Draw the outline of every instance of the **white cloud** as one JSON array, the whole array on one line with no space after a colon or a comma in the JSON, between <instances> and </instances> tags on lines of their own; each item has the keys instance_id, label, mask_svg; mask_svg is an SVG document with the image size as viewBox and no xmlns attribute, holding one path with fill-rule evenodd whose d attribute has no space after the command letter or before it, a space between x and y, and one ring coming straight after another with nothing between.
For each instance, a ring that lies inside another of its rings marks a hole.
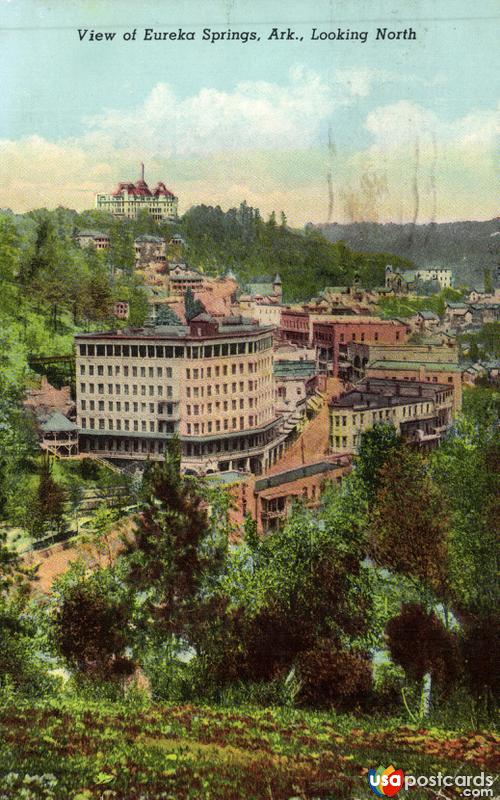
<instances>
[{"instance_id":1,"label":"white cloud","mask_svg":"<svg viewBox=\"0 0 500 800\"><path fill-rule=\"evenodd\" d=\"M211 88L203 88L195 95L182 99L178 98L170 85L161 82L154 87L141 106L125 113L112 110L88 120L91 129L84 140L88 143L111 149L139 147L151 154L182 156L230 149L307 147L313 144L322 128L337 107L345 102L350 91L339 81L327 82L316 73L300 66L290 70L288 85L283 86L265 81L247 81L237 84L232 92L226 92Z\"/></svg>"}]
</instances>

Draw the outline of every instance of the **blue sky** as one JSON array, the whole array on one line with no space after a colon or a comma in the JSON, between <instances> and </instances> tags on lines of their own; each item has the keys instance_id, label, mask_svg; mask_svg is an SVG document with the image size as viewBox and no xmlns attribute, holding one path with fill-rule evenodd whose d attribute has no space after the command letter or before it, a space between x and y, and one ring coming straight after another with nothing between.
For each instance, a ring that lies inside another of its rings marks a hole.
<instances>
[{"instance_id":1,"label":"blue sky","mask_svg":"<svg viewBox=\"0 0 500 800\"><path fill-rule=\"evenodd\" d=\"M498 92L498 3L488 0L473 5L463 0L441 0L436 4L422 0L364 2L360 0L306 2L219 0L181 2L153 0L139 4L133 0L0 0L0 204L21 210L38 205L92 206L93 192L112 187L116 180L135 177L138 161L145 160L150 181L165 177L179 196L182 209L196 202L214 202L226 207L245 199L268 213L283 208L292 222L324 221L328 215L328 180L334 189L333 220L370 219L403 221L415 217L414 174L419 177L419 219L487 218L495 213L495 134ZM200 39L205 26L217 31L256 31L261 41L209 43ZM312 41L311 28L327 31L368 30L368 41ZM158 31L195 30L197 41L142 41L145 27ZM377 27L401 30L413 27L418 41L374 41ZM79 42L78 29L117 32L113 42ZM303 41L267 41L272 28L292 28ZM137 27L137 41L123 41L123 34Z\"/></svg>"}]
</instances>

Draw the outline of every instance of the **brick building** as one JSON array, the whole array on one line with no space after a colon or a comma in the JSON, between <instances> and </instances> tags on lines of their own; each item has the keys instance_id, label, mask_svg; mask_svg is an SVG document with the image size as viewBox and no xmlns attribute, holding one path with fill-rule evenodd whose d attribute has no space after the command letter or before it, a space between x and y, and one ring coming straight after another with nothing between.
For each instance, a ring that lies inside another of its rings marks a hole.
<instances>
[{"instance_id":1,"label":"brick building","mask_svg":"<svg viewBox=\"0 0 500 800\"><path fill-rule=\"evenodd\" d=\"M296 308L283 308L281 314L280 335L285 340L299 345L306 346L310 345L310 316L309 312Z\"/></svg>"},{"instance_id":2,"label":"brick building","mask_svg":"<svg viewBox=\"0 0 500 800\"><path fill-rule=\"evenodd\" d=\"M312 327L312 343L318 351L318 361L319 371L328 375L348 379L350 367L347 348L350 342L390 344L394 344L406 342L411 329L402 322L394 320L385 320L375 317L345 317L339 316L313 320Z\"/></svg>"},{"instance_id":3,"label":"brick building","mask_svg":"<svg viewBox=\"0 0 500 800\"><path fill-rule=\"evenodd\" d=\"M231 520L240 530L246 516L249 515L256 521L258 533L264 533L278 528L283 525L295 502L300 501L310 508L318 506L322 492L328 483L340 483L344 475L350 471L352 459L345 455L328 456L258 478L247 474L236 472L220 473L209 477L211 481L215 481L229 490L233 501L230 513Z\"/></svg>"},{"instance_id":4,"label":"brick building","mask_svg":"<svg viewBox=\"0 0 500 800\"><path fill-rule=\"evenodd\" d=\"M233 317L217 320L202 313L188 325L174 325L86 334L75 336L77 352L77 417L80 430L80 450L115 459L162 459L166 441L176 434L180 437L183 469L198 473L214 472L219 470L242 469L258 474L276 461L284 448L284 436L281 432L282 419L275 414L273 371L273 328L260 326L245 318Z\"/></svg>"}]
</instances>

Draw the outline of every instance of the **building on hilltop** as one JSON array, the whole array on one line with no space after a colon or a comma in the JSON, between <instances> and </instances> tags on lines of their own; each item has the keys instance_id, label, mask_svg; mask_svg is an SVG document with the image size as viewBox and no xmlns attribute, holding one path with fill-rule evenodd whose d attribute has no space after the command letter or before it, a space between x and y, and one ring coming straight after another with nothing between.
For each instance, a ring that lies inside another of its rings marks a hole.
<instances>
[{"instance_id":1,"label":"building on hilltop","mask_svg":"<svg viewBox=\"0 0 500 800\"><path fill-rule=\"evenodd\" d=\"M214 318L201 313L186 325L173 325L76 335L77 412L81 451L117 460L162 459L166 443L176 434L180 439L183 469L197 474L236 469L260 474L277 461L284 449L285 434L281 432L282 419L275 413L273 370L273 330L241 317Z\"/></svg>"},{"instance_id":2,"label":"building on hilltop","mask_svg":"<svg viewBox=\"0 0 500 800\"><path fill-rule=\"evenodd\" d=\"M96 208L120 218L136 219L140 211L145 211L157 221L170 220L176 220L178 213L178 198L167 188L163 182L158 182L152 191L144 179L144 164L141 164L141 177L136 183L128 182L121 182L112 194L100 193L96 194Z\"/></svg>"},{"instance_id":3,"label":"building on hilltop","mask_svg":"<svg viewBox=\"0 0 500 800\"><path fill-rule=\"evenodd\" d=\"M428 449L436 445L450 426L452 421L454 404L454 388L447 384L430 384L423 382L407 382L403 380L381 379L370 378L363 381L330 402L330 446L332 451L339 452L355 453L360 446L362 434L378 423L388 423L393 425L401 436L409 443Z\"/></svg>"},{"instance_id":4,"label":"building on hilltop","mask_svg":"<svg viewBox=\"0 0 500 800\"><path fill-rule=\"evenodd\" d=\"M109 248L110 244L110 236L100 231L92 230L83 230L74 234L74 238L78 243L81 248L92 247L98 250L103 250Z\"/></svg>"},{"instance_id":5,"label":"building on hilltop","mask_svg":"<svg viewBox=\"0 0 500 800\"><path fill-rule=\"evenodd\" d=\"M387 265L385 269L385 287L392 290L396 294L405 294L415 291L419 285L430 282L436 282L438 289L451 288L453 281L453 271L448 268L436 268L405 270L399 268L395 268L391 265Z\"/></svg>"}]
</instances>

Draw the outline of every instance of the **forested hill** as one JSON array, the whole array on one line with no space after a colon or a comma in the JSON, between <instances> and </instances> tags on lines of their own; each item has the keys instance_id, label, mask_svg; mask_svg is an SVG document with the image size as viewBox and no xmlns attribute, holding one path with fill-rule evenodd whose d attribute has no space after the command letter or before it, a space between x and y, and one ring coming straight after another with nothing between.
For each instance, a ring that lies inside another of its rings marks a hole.
<instances>
[{"instance_id":1,"label":"forested hill","mask_svg":"<svg viewBox=\"0 0 500 800\"><path fill-rule=\"evenodd\" d=\"M133 240L138 235L148 233L170 238L173 233L180 233L187 243L187 250L177 253L193 267L218 276L231 268L242 284L264 275L281 274L285 301L308 299L318 295L326 286L350 285L356 273L367 288L383 285L386 263L411 267L411 262L388 251L361 254L350 249L342 242L331 243L319 230L296 231L289 228L283 215L278 221L273 213L265 222L258 211L242 203L239 208L224 212L221 208L201 205L193 207L174 223L158 223L147 214L140 213L138 220L119 220L102 211L92 210L82 212L61 208L50 211L39 209L19 216L5 210L0 217L15 226L19 259L30 263L39 241L45 251L44 236L52 242L43 275L43 286L54 280L67 287L71 298L79 291L72 284L79 279L75 263L91 256L75 246L72 234L85 229L99 230L110 235L111 245L102 258L107 266L122 269L124 276L132 276L134 260ZM62 277L63 272L69 272L73 283ZM125 297L125 287L115 287L115 294L119 289ZM63 305L68 298L57 298Z\"/></svg>"},{"instance_id":2,"label":"forested hill","mask_svg":"<svg viewBox=\"0 0 500 800\"><path fill-rule=\"evenodd\" d=\"M476 286L483 286L483 269L494 269L498 262L500 237L496 234L499 230L499 219L485 221L467 221L421 225L403 224L382 224L365 222L342 225L336 223L314 226L314 230L320 230L332 242L343 241L349 247L359 252L392 252L404 258L411 260L419 267L434 266L450 267L456 271L456 282Z\"/></svg>"},{"instance_id":3,"label":"forested hill","mask_svg":"<svg viewBox=\"0 0 500 800\"><path fill-rule=\"evenodd\" d=\"M177 226L188 242L188 257L193 266L199 266L209 272L219 272L222 267L231 268L243 282L262 275L279 272L283 282L285 301L291 301L317 296L325 286L350 284L357 272L364 286L369 287L383 285L385 264L390 263L411 267L411 262L382 252L361 254L350 250L341 242L332 244L317 230L309 230L304 233L289 229L284 217L276 221L274 214L264 223L258 211L242 203L239 208L223 212L219 207L199 206L191 208L179 221Z\"/></svg>"}]
</instances>

